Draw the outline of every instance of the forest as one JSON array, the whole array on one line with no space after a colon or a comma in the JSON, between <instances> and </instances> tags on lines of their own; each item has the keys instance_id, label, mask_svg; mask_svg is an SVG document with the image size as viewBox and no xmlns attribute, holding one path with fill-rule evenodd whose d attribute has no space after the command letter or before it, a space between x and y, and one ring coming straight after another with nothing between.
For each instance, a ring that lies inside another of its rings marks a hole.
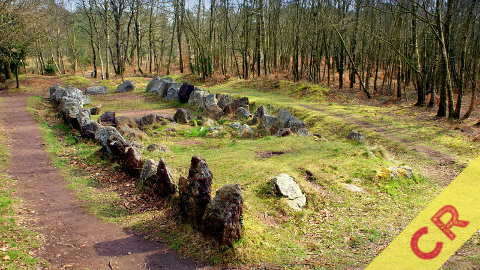
<instances>
[{"instance_id":1,"label":"forest","mask_svg":"<svg viewBox=\"0 0 480 270\"><path fill-rule=\"evenodd\" d=\"M272 0L234 1L230 0L194 1L177 0L173 1L113 0L106 1L88 0L64 2L32 0L18 1L3 0L1 6L1 51L2 71L7 79L22 69L41 74L57 72L61 74L91 72L91 76L107 79L113 76L123 76L127 70L139 74L169 74L175 71L197 74L205 79L214 76L237 76L244 79L266 76L281 76L295 81L304 80L340 88L347 87L358 89L368 97L379 95L391 96L401 99L410 91L416 91L416 106L437 107L437 116L453 119L469 118L474 107L479 70L479 5L477 0L435 1L396 1L344 0L339 1L301 0L288 1ZM471 95L469 104L464 104L464 95Z\"/></svg>"}]
</instances>

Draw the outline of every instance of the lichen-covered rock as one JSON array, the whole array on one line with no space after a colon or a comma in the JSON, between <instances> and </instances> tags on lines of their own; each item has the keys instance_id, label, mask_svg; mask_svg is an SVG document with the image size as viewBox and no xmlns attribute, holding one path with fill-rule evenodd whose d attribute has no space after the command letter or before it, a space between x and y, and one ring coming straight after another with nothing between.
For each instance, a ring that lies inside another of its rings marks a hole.
<instances>
[{"instance_id":1,"label":"lichen-covered rock","mask_svg":"<svg viewBox=\"0 0 480 270\"><path fill-rule=\"evenodd\" d=\"M242 119L242 120L250 118L251 116L250 112L245 108L244 107L240 107L236 110L235 115L237 119Z\"/></svg>"},{"instance_id":2,"label":"lichen-covered rock","mask_svg":"<svg viewBox=\"0 0 480 270\"><path fill-rule=\"evenodd\" d=\"M117 126L117 130L125 137L134 140L139 140L143 139L147 136L146 133L141 130L137 128L133 128L127 125L119 125L121 126Z\"/></svg>"},{"instance_id":3,"label":"lichen-covered rock","mask_svg":"<svg viewBox=\"0 0 480 270\"><path fill-rule=\"evenodd\" d=\"M143 163L141 155L134 147L129 146L125 148L125 152L124 156L119 158L125 171L126 171L131 174L134 175L138 176L140 173L142 169L143 165Z\"/></svg>"},{"instance_id":4,"label":"lichen-covered rock","mask_svg":"<svg viewBox=\"0 0 480 270\"><path fill-rule=\"evenodd\" d=\"M132 81L128 80L124 81L124 82L117 86L116 92L129 92L134 90L135 89L135 85Z\"/></svg>"},{"instance_id":5,"label":"lichen-covered rock","mask_svg":"<svg viewBox=\"0 0 480 270\"><path fill-rule=\"evenodd\" d=\"M181 108L179 110L178 108L174 116L174 121L178 123L186 124L186 123L190 122L191 118L190 112L188 110Z\"/></svg>"},{"instance_id":6,"label":"lichen-covered rock","mask_svg":"<svg viewBox=\"0 0 480 270\"><path fill-rule=\"evenodd\" d=\"M63 98L63 96L65 92L65 88L62 87L58 85L55 85L49 88L49 96L50 100L57 102L59 101L62 96Z\"/></svg>"},{"instance_id":7,"label":"lichen-covered rock","mask_svg":"<svg viewBox=\"0 0 480 270\"><path fill-rule=\"evenodd\" d=\"M85 125L81 126L80 131L81 136L84 138L91 139L95 139L95 134L100 127L100 126L101 125L96 122L92 121L88 121Z\"/></svg>"},{"instance_id":8,"label":"lichen-covered rock","mask_svg":"<svg viewBox=\"0 0 480 270\"><path fill-rule=\"evenodd\" d=\"M174 181L173 177L171 173L164 160L160 159L157 167L157 171L154 180L155 180L152 184L152 190L153 194L161 197L165 197L170 196L176 193L178 188Z\"/></svg>"},{"instance_id":9,"label":"lichen-covered rock","mask_svg":"<svg viewBox=\"0 0 480 270\"><path fill-rule=\"evenodd\" d=\"M188 103L189 104L192 106L196 107L203 110L205 109L205 105L204 100L205 98L208 94L208 92L200 90L194 89L196 90L192 93L191 94Z\"/></svg>"},{"instance_id":10,"label":"lichen-covered rock","mask_svg":"<svg viewBox=\"0 0 480 270\"><path fill-rule=\"evenodd\" d=\"M348 139L359 142L363 142L365 138L364 138L363 134L362 134L359 132L355 130L353 130L347 135L347 139Z\"/></svg>"},{"instance_id":11,"label":"lichen-covered rock","mask_svg":"<svg viewBox=\"0 0 480 270\"><path fill-rule=\"evenodd\" d=\"M217 105L223 110L227 105L232 103L233 102L233 98L229 95L221 94L219 96L218 94L217 101L218 99Z\"/></svg>"},{"instance_id":12,"label":"lichen-covered rock","mask_svg":"<svg viewBox=\"0 0 480 270\"><path fill-rule=\"evenodd\" d=\"M258 118L258 129L263 130L268 134L275 134L277 130L276 126L275 128L276 121L277 123L277 118L273 116L269 115L265 114L267 115L263 115L263 117Z\"/></svg>"},{"instance_id":13,"label":"lichen-covered rock","mask_svg":"<svg viewBox=\"0 0 480 270\"><path fill-rule=\"evenodd\" d=\"M179 101L179 88L180 86L178 84L172 83L167 90L165 95L164 97L166 101L174 102L175 101Z\"/></svg>"},{"instance_id":14,"label":"lichen-covered rock","mask_svg":"<svg viewBox=\"0 0 480 270\"><path fill-rule=\"evenodd\" d=\"M277 129L286 128L290 128L293 132L297 132L300 129L305 128L305 124L300 120L293 116L289 111L282 109L278 111L277 122L276 121L275 125Z\"/></svg>"},{"instance_id":15,"label":"lichen-covered rock","mask_svg":"<svg viewBox=\"0 0 480 270\"><path fill-rule=\"evenodd\" d=\"M74 122L73 127L79 130L81 129L81 127L85 125L89 122L90 122L90 110L82 108L80 108L75 118L76 121Z\"/></svg>"},{"instance_id":16,"label":"lichen-covered rock","mask_svg":"<svg viewBox=\"0 0 480 270\"><path fill-rule=\"evenodd\" d=\"M189 100L190 96L194 91L195 87L192 85L187 83L183 83L180 88L178 93L179 101L182 103L187 103Z\"/></svg>"},{"instance_id":17,"label":"lichen-covered rock","mask_svg":"<svg viewBox=\"0 0 480 270\"><path fill-rule=\"evenodd\" d=\"M60 113L66 122L70 124L75 125L76 119L76 117L80 111L83 107L81 100L74 98L66 96L63 96L60 100L58 108L60 112Z\"/></svg>"},{"instance_id":18,"label":"lichen-covered rock","mask_svg":"<svg viewBox=\"0 0 480 270\"><path fill-rule=\"evenodd\" d=\"M188 178L181 177L179 181L180 210L183 220L190 223L195 227L199 227L201 223L206 207L211 200L211 186L213 177L206 162L202 159L194 156L191 161Z\"/></svg>"},{"instance_id":19,"label":"lichen-covered rock","mask_svg":"<svg viewBox=\"0 0 480 270\"><path fill-rule=\"evenodd\" d=\"M148 150L146 151L153 152L157 151L164 152L168 152L169 150L167 146L155 144L150 144L152 145L148 145L146 149Z\"/></svg>"},{"instance_id":20,"label":"lichen-covered rock","mask_svg":"<svg viewBox=\"0 0 480 270\"><path fill-rule=\"evenodd\" d=\"M232 246L234 242L240 239L243 231L243 200L241 190L239 185L223 185L217 192L215 197L208 205L203 217L202 232L211 236L223 245Z\"/></svg>"},{"instance_id":21,"label":"lichen-covered rock","mask_svg":"<svg viewBox=\"0 0 480 270\"><path fill-rule=\"evenodd\" d=\"M107 92L107 87L103 86L91 86L86 89L86 94L93 95L97 95L106 94Z\"/></svg>"},{"instance_id":22,"label":"lichen-covered rock","mask_svg":"<svg viewBox=\"0 0 480 270\"><path fill-rule=\"evenodd\" d=\"M287 198L287 203L291 208L295 210L299 210L306 205L306 198L298 185L292 177L286 174L281 174L273 178L273 183L276 193L280 196Z\"/></svg>"},{"instance_id":23,"label":"lichen-covered rock","mask_svg":"<svg viewBox=\"0 0 480 270\"><path fill-rule=\"evenodd\" d=\"M148 181L148 179L152 177L156 174L157 170L157 165L154 160L150 159L144 161L142 169L138 180L136 184L137 188L141 191L145 191L145 185Z\"/></svg>"},{"instance_id":24,"label":"lichen-covered rock","mask_svg":"<svg viewBox=\"0 0 480 270\"><path fill-rule=\"evenodd\" d=\"M207 110L210 110L214 108L219 107L217 103L218 103L217 99L215 94L210 94L206 96L205 95L204 101L204 105Z\"/></svg>"},{"instance_id":25,"label":"lichen-covered rock","mask_svg":"<svg viewBox=\"0 0 480 270\"><path fill-rule=\"evenodd\" d=\"M115 116L115 123L117 127L126 126L132 128L137 128L138 126L136 119L130 118L132 117L122 116Z\"/></svg>"},{"instance_id":26,"label":"lichen-covered rock","mask_svg":"<svg viewBox=\"0 0 480 270\"><path fill-rule=\"evenodd\" d=\"M126 140L124 138L115 127L109 126L100 126L95 134L95 138L101 145L103 151L115 158L123 158L126 152L126 148L130 146L130 143Z\"/></svg>"},{"instance_id":27,"label":"lichen-covered rock","mask_svg":"<svg viewBox=\"0 0 480 270\"><path fill-rule=\"evenodd\" d=\"M103 125L106 126L115 126L116 124L116 119L115 112L112 112L108 111L106 112L105 112L99 117L98 122Z\"/></svg>"},{"instance_id":28,"label":"lichen-covered rock","mask_svg":"<svg viewBox=\"0 0 480 270\"><path fill-rule=\"evenodd\" d=\"M408 178L412 178L414 177L414 173L412 168L408 166L400 166L396 167L392 167L388 168L388 170L390 173L390 177L395 178L404 177Z\"/></svg>"}]
</instances>

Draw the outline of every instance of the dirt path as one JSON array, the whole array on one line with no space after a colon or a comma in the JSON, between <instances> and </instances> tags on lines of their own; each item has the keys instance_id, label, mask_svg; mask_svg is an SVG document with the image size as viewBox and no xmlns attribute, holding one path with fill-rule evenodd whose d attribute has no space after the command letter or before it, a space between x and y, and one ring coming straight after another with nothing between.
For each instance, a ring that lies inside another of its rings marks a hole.
<instances>
[{"instance_id":1,"label":"dirt path","mask_svg":"<svg viewBox=\"0 0 480 270\"><path fill-rule=\"evenodd\" d=\"M66 188L66 182L58 171L52 166L48 156L44 149L42 138L37 124L26 109L26 95L0 93L0 97L4 99L0 107L0 117L7 131L10 142L11 157L8 172L13 178L17 179L17 195L23 199L26 208L30 209L34 223L30 226L45 236L46 242L41 254L51 265L51 269L197 269L197 264L191 260L181 258L164 244L145 240L141 237L125 231L115 224L104 223L86 212L71 190Z\"/></svg>"}]
</instances>

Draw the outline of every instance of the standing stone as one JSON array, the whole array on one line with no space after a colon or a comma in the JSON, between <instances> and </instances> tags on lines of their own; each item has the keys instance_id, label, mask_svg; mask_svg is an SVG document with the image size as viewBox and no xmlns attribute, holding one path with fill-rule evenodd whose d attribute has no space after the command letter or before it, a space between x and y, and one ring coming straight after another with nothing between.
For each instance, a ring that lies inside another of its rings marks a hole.
<instances>
[{"instance_id":1,"label":"standing stone","mask_svg":"<svg viewBox=\"0 0 480 270\"><path fill-rule=\"evenodd\" d=\"M125 148L125 153L123 157L121 156L120 155L119 160L121 160L123 164L123 168L130 174L138 176L140 173L142 169L143 165L143 163L141 155L134 147L129 146Z\"/></svg>"},{"instance_id":2,"label":"standing stone","mask_svg":"<svg viewBox=\"0 0 480 270\"><path fill-rule=\"evenodd\" d=\"M178 188L173 179L174 179L164 160L160 158L160 160L157 167L157 171L155 177L155 181L153 184L153 193L158 196L162 197L166 197L172 195L176 193Z\"/></svg>"},{"instance_id":3,"label":"standing stone","mask_svg":"<svg viewBox=\"0 0 480 270\"><path fill-rule=\"evenodd\" d=\"M181 86L178 93L179 101L182 103L186 103L188 102L191 95L194 90L194 86L190 84L186 83L185 83L181 85Z\"/></svg>"},{"instance_id":4,"label":"standing stone","mask_svg":"<svg viewBox=\"0 0 480 270\"><path fill-rule=\"evenodd\" d=\"M86 94L92 95L96 95L105 94L107 93L107 87L103 86L91 86L93 87L88 87L86 90Z\"/></svg>"},{"instance_id":5,"label":"standing stone","mask_svg":"<svg viewBox=\"0 0 480 270\"><path fill-rule=\"evenodd\" d=\"M181 108L179 110L178 108L174 116L174 121L178 123L186 124L186 123L190 122L191 118L190 112L188 110Z\"/></svg>"},{"instance_id":6,"label":"standing stone","mask_svg":"<svg viewBox=\"0 0 480 270\"><path fill-rule=\"evenodd\" d=\"M107 111L100 116L98 120L100 124L104 125L105 126L114 126L116 125L116 121L115 112L111 112Z\"/></svg>"},{"instance_id":7,"label":"standing stone","mask_svg":"<svg viewBox=\"0 0 480 270\"><path fill-rule=\"evenodd\" d=\"M144 161L142 169L138 180L136 184L137 188L141 191L145 191L148 190L148 179L152 177L156 174L157 169L157 165L154 160L150 159Z\"/></svg>"},{"instance_id":8,"label":"standing stone","mask_svg":"<svg viewBox=\"0 0 480 270\"><path fill-rule=\"evenodd\" d=\"M127 80L117 86L116 92L129 92L134 90L135 89L135 85L132 81L128 80Z\"/></svg>"},{"instance_id":9,"label":"standing stone","mask_svg":"<svg viewBox=\"0 0 480 270\"><path fill-rule=\"evenodd\" d=\"M181 177L179 181L180 207L181 214L184 220L185 221L191 223L194 227L198 227L200 225L207 206L211 200L211 186L213 177L206 162L201 158L194 156L192 159L188 178Z\"/></svg>"},{"instance_id":10,"label":"standing stone","mask_svg":"<svg viewBox=\"0 0 480 270\"><path fill-rule=\"evenodd\" d=\"M215 197L208 206L203 217L203 231L204 233L213 237L222 245L233 246L233 243L241 238L243 227L242 220L243 222L243 201L240 186L235 184L236 185L225 185L218 190Z\"/></svg>"}]
</instances>

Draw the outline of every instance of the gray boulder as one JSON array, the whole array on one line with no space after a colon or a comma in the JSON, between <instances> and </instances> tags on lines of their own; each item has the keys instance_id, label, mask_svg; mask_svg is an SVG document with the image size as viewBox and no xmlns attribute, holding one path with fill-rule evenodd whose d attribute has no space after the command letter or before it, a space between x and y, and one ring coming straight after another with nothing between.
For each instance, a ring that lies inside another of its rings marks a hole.
<instances>
[{"instance_id":1,"label":"gray boulder","mask_svg":"<svg viewBox=\"0 0 480 270\"><path fill-rule=\"evenodd\" d=\"M92 95L96 95L105 94L107 93L107 87L103 86L91 86L93 87L88 87L86 90L86 94Z\"/></svg>"},{"instance_id":2,"label":"gray boulder","mask_svg":"<svg viewBox=\"0 0 480 270\"><path fill-rule=\"evenodd\" d=\"M188 102L190 105L198 108L204 110L205 108L205 104L204 100L205 98L208 94L208 92L200 90L195 89L195 90L190 96Z\"/></svg>"},{"instance_id":3,"label":"gray boulder","mask_svg":"<svg viewBox=\"0 0 480 270\"><path fill-rule=\"evenodd\" d=\"M203 217L203 227L202 229L204 233L211 236L215 239L222 245L233 246L233 243L241 238L243 227L243 200L241 190L239 185L223 185L217 192L213 200L208 204Z\"/></svg>"},{"instance_id":4,"label":"gray boulder","mask_svg":"<svg viewBox=\"0 0 480 270\"><path fill-rule=\"evenodd\" d=\"M347 135L347 139L359 142L363 142L365 138L364 135L359 132L355 130L353 130Z\"/></svg>"},{"instance_id":5,"label":"gray boulder","mask_svg":"<svg viewBox=\"0 0 480 270\"><path fill-rule=\"evenodd\" d=\"M116 116L115 112L112 112L108 111L106 112L105 112L99 117L98 122L103 125L106 126L115 126L116 124Z\"/></svg>"},{"instance_id":6,"label":"gray boulder","mask_svg":"<svg viewBox=\"0 0 480 270\"><path fill-rule=\"evenodd\" d=\"M168 88L164 97L166 101L179 101L179 89L178 85L174 84L171 84L169 88Z\"/></svg>"},{"instance_id":7,"label":"gray boulder","mask_svg":"<svg viewBox=\"0 0 480 270\"><path fill-rule=\"evenodd\" d=\"M150 159L144 161L142 169L138 180L136 184L137 188L142 191L145 189L145 183L147 183L148 179L152 177L156 174L157 169L157 165L154 160Z\"/></svg>"},{"instance_id":8,"label":"gray boulder","mask_svg":"<svg viewBox=\"0 0 480 270\"><path fill-rule=\"evenodd\" d=\"M187 83L183 83L180 88L179 91L178 96L179 94L179 101L182 103L187 103L191 95L195 88L193 85Z\"/></svg>"},{"instance_id":9,"label":"gray boulder","mask_svg":"<svg viewBox=\"0 0 480 270\"><path fill-rule=\"evenodd\" d=\"M227 105L232 103L233 102L233 98L229 95L221 94L217 97L218 100L217 105L223 110Z\"/></svg>"},{"instance_id":10,"label":"gray boulder","mask_svg":"<svg viewBox=\"0 0 480 270\"><path fill-rule=\"evenodd\" d=\"M49 88L49 96L50 100L52 100L58 102L60 98L64 95L66 89L58 85L55 85Z\"/></svg>"},{"instance_id":11,"label":"gray boulder","mask_svg":"<svg viewBox=\"0 0 480 270\"><path fill-rule=\"evenodd\" d=\"M218 107L218 102L216 98L215 94L209 94L205 96L204 101L204 105L207 110L211 109L215 107Z\"/></svg>"},{"instance_id":12,"label":"gray boulder","mask_svg":"<svg viewBox=\"0 0 480 270\"><path fill-rule=\"evenodd\" d=\"M129 92L134 90L135 89L135 85L132 81L128 80L127 80L117 86L116 92Z\"/></svg>"},{"instance_id":13,"label":"gray boulder","mask_svg":"<svg viewBox=\"0 0 480 270\"><path fill-rule=\"evenodd\" d=\"M277 129L284 128L290 128L293 132L297 132L300 129L305 128L305 124L300 120L295 117L289 112L286 110L282 109L278 111L277 123L275 124Z\"/></svg>"},{"instance_id":14,"label":"gray boulder","mask_svg":"<svg viewBox=\"0 0 480 270\"><path fill-rule=\"evenodd\" d=\"M299 210L306 205L306 198L302 191L298 185L292 177L286 174L281 174L273 178L273 182L276 193L280 196L287 198L287 203L291 208L295 210Z\"/></svg>"},{"instance_id":15,"label":"gray boulder","mask_svg":"<svg viewBox=\"0 0 480 270\"><path fill-rule=\"evenodd\" d=\"M237 119L247 119L251 117L251 113L247 109L243 107L240 107L236 110L235 115Z\"/></svg>"},{"instance_id":16,"label":"gray boulder","mask_svg":"<svg viewBox=\"0 0 480 270\"><path fill-rule=\"evenodd\" d=\"M156 77L150 81L146 88L146 91L149 92L154 93L158 95L163 97L167 93L165 93L168 88L173 81L171 78L164 78Z\"/></svg>"},{"instance_id":17,"label":"gray boulder","mask_svg":"<svg viewBox=\"0 0 480 270\"><path fill-rule=\"evenodd\" d=\"M189 123L191 119L191 115L189 111L185 109L181 108L179 110L178 108L174 116L174 120L175 122L184 124Z\"/></svg>"},{"instance_id":18,"label":"gray boulder","mask_svg":"<svg viewBox=\"0 0 480 270\"><path fill-rule=\"evenodd\" d=\"M96 122L92 121L88 121L87 123L80 127L80 133L83 138L91 139L95 139L95 135L97 131L101 126Z\"/></svg>"},{"instance_id":19,"label":"gray boulder","mask_svg":"<svg viewBox=\"0 0 480 270\"><path fill-rule=\"evenodd\" d=\"M265 131L268 134L274 134L276 131L275 125L277 122L277 118L273 116L269 115L265 114L267 115L264 115L258 119L258 128Z\"/></svg>"}]
</instances>

